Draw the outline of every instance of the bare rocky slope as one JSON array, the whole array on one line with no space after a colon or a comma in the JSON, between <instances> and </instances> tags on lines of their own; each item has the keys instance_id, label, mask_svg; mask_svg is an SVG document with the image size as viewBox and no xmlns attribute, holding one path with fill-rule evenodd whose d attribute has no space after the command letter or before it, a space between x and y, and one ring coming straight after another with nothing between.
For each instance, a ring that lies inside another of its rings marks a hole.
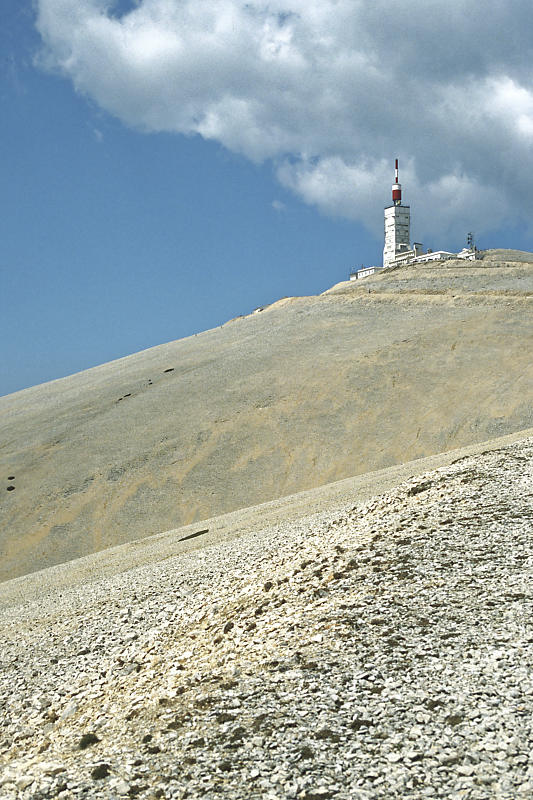
<instances>
[{"instance_id":1,"label":"bare rocky slope","mask_svg":"<svg viewBox=\"0 0 533 800\"><path fill-rule=\"evenodd\" d=\"M0 509L0 581L135 539L342 479L517 431L533 425L533 254L510 251L488 251L479 263L453 261L393 269L360 282L340 284L319 297L287 298L260 312L190 338L166 344L57 381L0 398L0 457L3 479Z\"/></svg>"},{"instance_id":2,"label":"bare rocky slope","mask_svg":"<svg viewBox=\"0 0 533 800\"><path fill-rule=\"evenodd\" d=\"M232 540L226 536L195 552L170 554L168 536L144 541L116 547L106 575L101 553L0 585L0 795L7 800L156 798L201 800L219 797L228 800L516 800L533 796L533 632L532 628L533 438L531 432L457 453L437 470L420 472L421 464L411 464L412 478L358 504L359 478L344 482L327 496L321 488L284 504L321 511L260 528L258 522ZM132 568L130 550L138 550L139 563ZM387 470L374 483L384 490ZM388 479L398 478L397 468L389 468Z\"/></svg>"}]
</instances>

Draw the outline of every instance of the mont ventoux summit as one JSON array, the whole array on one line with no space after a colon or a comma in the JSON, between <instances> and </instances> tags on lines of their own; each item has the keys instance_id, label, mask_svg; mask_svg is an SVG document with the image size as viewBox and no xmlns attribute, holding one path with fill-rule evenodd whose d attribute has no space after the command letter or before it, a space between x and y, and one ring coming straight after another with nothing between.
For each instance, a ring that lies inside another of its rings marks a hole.
<instances>
[{"instance_id":1,"label":"mont ventoux summit","mask_svg":"<svg viewBox=\"0 0 533 800\"><path fill-rule=\"evenodd\" d=\"M2 563L0 577L4 580L122 543L353 476L488 439L533 425L531 354L532 321L530 313L533 255L514 252L464 250L459 261L442 252L421 254L421 244L410 248L409 206L403 205L396 169L392 206L385 210L385 267L369 277L340 284L319 296L286 298L255 314L232 320L220 328L167 344L0 399L4 490L0 519Z\"/></svg>"},{"instance_id":2,"label":"mont ventoux summit","mask_svg":"<svg viewBox=\"0 0 533 800\"><path fill-rule=\"evenodd\" d=\"M530 584L533 472L533 254L510 250L478 251L471 239L461 253L433 252L411 242L409 206L403 204L397 163L392 205L386 209L383 266L358 271L319 296L287 298L211 330L0 398L2 493L0 520L2 639L0 790L1 797L281 798L511 798L532 796Z\"/></svg>"}]
</instances>

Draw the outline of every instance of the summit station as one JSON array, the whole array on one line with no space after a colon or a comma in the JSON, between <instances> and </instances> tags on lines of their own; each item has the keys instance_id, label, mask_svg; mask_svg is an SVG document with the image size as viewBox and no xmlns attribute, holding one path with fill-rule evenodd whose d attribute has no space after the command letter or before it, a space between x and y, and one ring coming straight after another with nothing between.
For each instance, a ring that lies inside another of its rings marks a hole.
<instances>
[{"instance_id":1,"label":"summit station","mask_svg":"<svg viewBox=\"0 0 533 800\"><path fill-rule=\"evenodd\" d=\"M442 250L434 251L430 249L424 251L423 245L418 242L411 243L410 220L410 206L402 203L402 187L399 181L399 160L395 159L395 175L392 187L392 205L385 207L384 212L384 237L383 260L382 266L363 266L359 269L353 270L350 275L351 280L361 279L380 270L407 264L454 259L471 260L477 260L478 252L474 245L472 233L467 234L467 247L456 253Z\"/></svg>"}]
</instances>

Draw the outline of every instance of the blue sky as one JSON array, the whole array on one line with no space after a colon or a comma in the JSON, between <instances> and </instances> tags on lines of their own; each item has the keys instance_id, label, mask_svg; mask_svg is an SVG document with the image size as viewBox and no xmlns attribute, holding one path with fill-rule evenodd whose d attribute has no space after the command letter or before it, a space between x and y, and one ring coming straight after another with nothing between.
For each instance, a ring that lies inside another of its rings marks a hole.
<instances>
[{"instance_id":1,"label":"blue sky","mask_svg":"<svg viewBox=\"0 0 533 800\"><path fill-rule=\"evenodd\" d=\"M408 48L380 76L376 66L389 34L371 15L383 4L341 0L335 4L335 21L324 23L330 0L251 5L232 0L144 0L113 5L100 0L4 0L0 11L1 99L0 265L1 336L0 395L64 375L217 325L286 295L315 294L346 278L352 265L381 262L383 206L389 202L393 158L399 154L406 200L412 202L413 237L435 248L461 247L467 230L476 230L479 245L533 249L528 223L532 202L526 177L533 142L533 96L530 90L528 39L520 27L531 21L528 4L510 2L506 8L521 17L507 34L515 45L508 60L484 65L473 59L458 65L443 52L436 67L423 46L415 58ZM431 89L436 100L414 129L408 115L395 111L399 77L408 75L419 98ZM488 4L495 16L483 25L474 18L481 49L502 24L500 3ZM407 41L425 42L438 20L427 20L428 29L419 29L420 22L404 31ZM460 17L449 23L449 4L435 3L447 22L468 34L468 21ZM330 48L343 56L334 68ZM346 19L353 20L354 31L347 31Z\"/></svg>"}]
</instances>

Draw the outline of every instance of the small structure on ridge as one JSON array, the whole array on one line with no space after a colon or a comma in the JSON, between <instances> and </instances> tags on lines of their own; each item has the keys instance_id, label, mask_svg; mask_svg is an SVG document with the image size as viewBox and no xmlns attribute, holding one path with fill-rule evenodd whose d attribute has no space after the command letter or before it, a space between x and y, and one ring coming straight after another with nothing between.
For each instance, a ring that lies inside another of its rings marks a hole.
<instances>
[{"instance_id":1,"label":"small structure on ridge","mask_svg":"<svg viewBox=\"0 0 533 800\"><path fill-rule=\"evenodd\" d=\"M385 208L384 213L384 235L383 268L409 263L453 259L476 260L478 251L473 242L473 234L469 233L467 237L467 246L457 253L442 250L436 251L428 250L424 253L423 244L416 242L410 245L410 205L402 205L402 188L399 182L399 160L395 159L395 180L392 186L392 197L393 205Z\"/></svg>"},{"instance_id":2,"label":"small structure on ridge","mask_svg":"<svg viewBox=\"0 0 533 800\"><path fill-rule=\"evenodd\" d=\"M429 249L425 252L422 243L414 242L411 246L410 217L410 206L402 204L402 187L399 181L399 160L395 159L395 176L392 188L392 205L385 207L384 212L384 233L383 266L362 266L358 269L353 269L350 274L350 280L362 279L380 270L407 264L454 259L473 260L478 259L478 251L474 244L472 232L467 235L467 246L457 253L442 250L434 251Z\"/></svg>"}]
</instances>

